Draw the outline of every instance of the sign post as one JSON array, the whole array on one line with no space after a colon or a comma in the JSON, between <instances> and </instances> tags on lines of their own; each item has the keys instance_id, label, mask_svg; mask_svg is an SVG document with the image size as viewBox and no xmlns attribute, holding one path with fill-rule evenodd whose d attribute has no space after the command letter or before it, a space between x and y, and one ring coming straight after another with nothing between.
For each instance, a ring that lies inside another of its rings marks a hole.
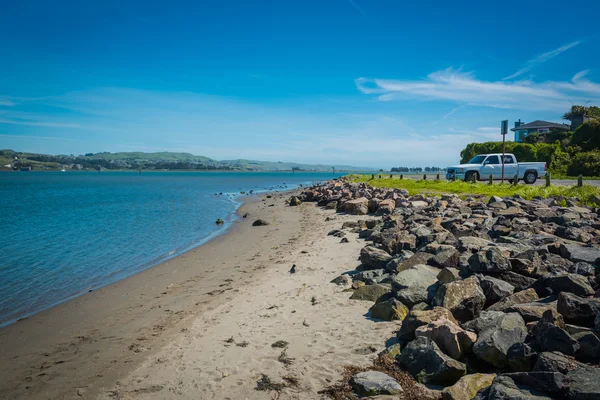
<instances>
[{"instance_id":1,"label":"sign post","mask_svg":"<svg viewBox=\"0 0 600 400\"><path fill-rule=\"evenodd\" d=\"M501 182L504 183L504 171L505 167L504 163L505 155L505 138L508 131L508 120L505 120L501 121L501 133L503 138L502 143L502 161L501 159L502 165L501 178Z\"/></svg>"}]
</instances>

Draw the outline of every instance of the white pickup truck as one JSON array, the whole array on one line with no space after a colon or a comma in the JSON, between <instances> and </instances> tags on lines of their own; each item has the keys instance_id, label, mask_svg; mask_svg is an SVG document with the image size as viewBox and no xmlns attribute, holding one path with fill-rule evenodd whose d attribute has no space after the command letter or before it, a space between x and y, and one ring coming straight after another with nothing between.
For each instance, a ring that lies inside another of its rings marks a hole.
<instances>
[{"instance_id":1,"label":"white pickup truck","mask_svg":"<svg viewBox=\"0 0 600 400\"><path fill-rule=\"evenodd\" d=\"M488 180L491 174L494 180L502 180L502 154L482 154L476 156L467 163L448 167L446 177L449 180L463 180L468 181L472 180L474 175L476 180ZM516 174L518 180L522 180L527 184L534 184L538 178L546 176L547 165L543 162L532 162L518 163L514 155L506 153L504 156L504 179L512 183Z\"/></svg>"}]
</instances>

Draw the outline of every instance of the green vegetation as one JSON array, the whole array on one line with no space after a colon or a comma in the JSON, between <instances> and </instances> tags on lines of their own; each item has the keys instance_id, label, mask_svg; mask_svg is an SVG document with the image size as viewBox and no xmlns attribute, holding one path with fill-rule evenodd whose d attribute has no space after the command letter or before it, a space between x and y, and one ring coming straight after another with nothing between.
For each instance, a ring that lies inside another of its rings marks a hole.
<instances>
[{"instance_id":1,"label":"green vegetation","mask_svg":"<svg viewBox=\"0 0 600 400\"><path fill-rule=\"evenodd\" d=\"M499 184L490 185L486 183L468 183L460 181L432 180L421 180L392 178L386 177L372 179L372 175L348 175L348 179L354 182L365 182L374 187L399 188L407 189L410 195L421 194L456 194L462 197L473 195L481 195L487 198L494 196L502 197L519 195L525 199L531 199L538 196L544 198L552 197L559 198L577 198L581 204L600 206L600 188L588 185L578 186L552 186L548 187L542 186Z\"/></svg>"},{"instance_id":2,"label":"green vegetation","mask_svg":"<svg viewBox=\"0 0 600 400\"><path fill-rule=\"evenodd\" d=\"M506 152L515 154L519 162L545 162L554 177L565 176L600 176L600 108L593 106L589 107L574 105L569 112L565 113L564 118L580 124L574 132L568 131L553 131L546 133L530 133L525 139L525 143L506 142ZM470 143L461 153L461 163L467 162L477 154L498 153L502 151L502 142L487 142L485 143ZM590 119L584 122L584 117Z\"/></svg>"}]
</instances>

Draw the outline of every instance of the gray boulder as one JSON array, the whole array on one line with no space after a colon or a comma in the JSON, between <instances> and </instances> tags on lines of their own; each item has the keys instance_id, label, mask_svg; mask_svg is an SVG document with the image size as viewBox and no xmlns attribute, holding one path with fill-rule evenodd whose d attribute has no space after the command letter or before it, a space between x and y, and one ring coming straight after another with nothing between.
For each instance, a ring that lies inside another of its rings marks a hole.
<instances>
[{"instance_id":1,"label":"gray boulder","mask_svg":"<svg viewBox=\"0 0 600 400\"><path fill-rule=\"evenodd\" d=\"M509 377L504 375L499 375L494 380L490 387L478 393L472 400L549 400L552 398L544 393L522 384L518 384Z\"/></svg>"},{"instance_id":2,"label":"gray boulder","mask_svg":"<svg viewBox=\"0 0 600 400\"><path fill-rule=\"evenodd\" d=\"M440 250L436 252L435 256L430 260L430 263L440 268L457 268L460 254L455 248L440 248Z\"/></svg>"},{"instance_id":3,"label":"gray boulder","mask_svg":"<svg viewBox=\"0 0 600 400\"><path fill-rule=\"evenodd\" d=\"M539 391L547 393L554 396L563 397L567 394L571 380L565 375L559 372L535 371L537 372L520 372L504 374L504 376L508 377L518 384L522 384Z\"/></svg>"},{"instance_id":4,"label":"gray boulder","mask_svg":"<svg viewBox=\"0 0 600 400\"><path fill-rule=\"evenodd\" d=\"M558 294L562 292L568 292L580 296L589 296L594 294L594 290L590 285L585 277L577 274L565 274L557 276L549 277L544 280L544 285L552 290L553 294Z\"/></svg>"},{"instance_id":5,"label":"gray boulder","mask_svg":"<svg viewBox=\"0 0 600 400\"><path fill-rule=\"evenodd\" d=\"M577 245L578 244L561 244L560 249L560 255L565 258L573 262L577 262L582 261L591 264L599 265L600 253L600 248Z\"/></svg>"},{"instance_id":6,"label":"gray boulder","mask_svg":"<svg viewBox=\"0 0 600 400\"><path fill-rule=\"evenodd\" d=\"M567 374L571 381L568 396L568 400L591 400L600 399L600 369L589 367L571 370Z\"/></svg>"},{"instance_id":7,"label":"gray boulder","mask_svg":"<svg viewBox=\"0 0 600 400\"><path fill-rule=\"evenodd\" d=\"M571 293L561 292L558 297L557 310L564 318L565 322L588 327L592 327L596 316L600 313L600 299L596 298L583 298Z\"/></svg>"},{"instance_id":8,"label":"gray boulder","mask_svg":"<svg viewBox=\"0 0 600 400\"><path fill-rule=\"evenodd\" d=\"M556 325L546 320L546 317L551 314L551 311L544 314L544 318L538 322L535 328L535 340L540 349L547 352L558 351L567 355L575 355L575 354L579 348L579 343L563 329Z\"/></svg>"},{"instance_id":9,"label":"gray boulder","mask_svg":"<svg viewBox=\"0 0 600 400\"><path fill-rule=\"evenodd\" d=\"M402 321L406 317L409 312L408 308L403 304L396 299L392 297L391 299L377 303L370 308L370 313L371 317L377 319L387 321L398 320Z\"/></svg>"},{"instance_id":10,"label":"gray boulder","mask_svg":"<svg viewBox=\"0 0 600 400\"><path fill-rule=\"evenodd\" d=\"M571 336L579 343L579 348L575 354L576 358L583 361L594 362L600 360L600 338L592 332L581 332Z\"/></svg>"},{"instance_id":11,"label":"gray boulder","mask_svg":"<svg viewBox=\"0 0 600 400\"><path fill-rule=\"evenodd\" d=\"M479 333L478 339L473 347L473 351L477 357L498 368L503 368L508 364L507 356L509 348L516 343L523 343L527 335L527 329L522 317L515 313L509 313L498 317L495 325L488 326Z\"/></svg>"},{"instance_id":12,"label":"gray boulder","mask_svg":"<svg viewBox=\"0 0 600 400\"><path fill-rule=\"evenodd\" d=\"M532 371L539 355L526 343L514 343L508 350L507 354L507 358L508 364L511 369L516 372L527 372Z\"/></svg>"},{"instance_id":13,"label":"gray boulder","mask_svg":"<svg viewBox=\"0 0 600 400\"><path fill-rule=\"evenodd\" d=\"M374 285L365 285L360 287L354 291L350 299L357 300L365 300L374 302L380 297L392 291L389 286L378 284Z\"/></svg>"},{"instance_id":14,"label":"gray boulder","mask_svg":"<svg viewBox=\"0 0 600 400\"><path fill-rule=\"evenodd\" d=\"M459 270L454 268L446 268L442 269L437 276L438 281L442 284L444 284L456 281L456 280L460 280L461 278L459 274Z\"/></svg>"},{"instance_id":15,"label":"gray boulder","mask_svg":"<svg viewBox=\"0 0 600 400\"><path fill-rule=\"evenodd\" d=\"M392 282L392 287L395 293L395 297L399 299L404 304L410 307L415 304L422 302L430 302L436 292L438 287L437 276L439 270L433 267L421 264L400 272L395 276Z\"/></svg>"},{"instance_id":16,"label":"gray boulder","mask_svg":"<svg viewBox=\"0 0 600 400\"><path fill-rule=\"evenodd\" d=\"M490 311L503 311L509 307L519 304L529 303L540 299L534 289L528 289L526 290L517 292L498 302L494 304L487 309Z\"/></svg>"},{"instance_id":17,"label":"gray boulder","mask_svg":"<svg viewBox=\"0 0 600 400\"><path fill-rule=\"evenodd\" d=\"M515 312L520 314L526 322L539 321L542 317L545 312L550 311L556 311L557 307L557 302L556 297L549 297L543 298L533 302L528 303L518 304L506 308L502 311L509 312Z\"/></svg>"},{"instance_id":18,"label":"gray boulder","mask_svg":"<svg viewBox=\"0 0 600 400\"><path fill-rule=\"evenodd\" d=\"M459 362L444 354L435 343L431 339L424 337L419 337L408 344L402 351L398 359L399 363L418 381L422 383L436 384L447 386L455 384L460 378L466 374L466 367L464 363Z\"/></svg>"},{"instance_id":19,"label":"gray boulder","mask_svg":"<svg viewBox=\"0 0 600 400\"><path fill-rule=\"evenodd\" d=\"M477 317L483 308L486 299L482 291L477 277L469 277L469 278L448 283L440 286L433 300L433 305L444 307L451 311L454 316L458 321L465 322Z\"/></svg>"},{"instance_id":20,"label":"gray boulder","mask_svg":"<svg viewBox=\"0 0 600 400\"><path fill-rule=\"evenodd\" d=\"M558 352L543 352L539 354L533 369L535 371L544 371L559 372L568 375L570 371L582 368L586 368L587 366L577 361L572 357L570 357Z\"/></svg>"},{"instance_id":21,"label":"gray boulder","mask_svg":"<svg viewBox=\"0 0 600 400\"><path fill-rule=\"evenodd\" d=\"M362 372L355 375L351 378L350 383L355 392L362 396L393 395L402 393L403 390L400 384L390 376L378 371L365 371L367 372Z\"/></svg>"},{"instance_id":22,"label":"gray boulder","mask_svg":"<svg viewBox=\"0 0 600 400\"><path fill-rule=\"evenodd\" d=\"M367 215L369 211L368 205L369 201L366 197L362 197L357 199L347 201L340 206L341 210L339 210L349 214L356 215Z\"/></svg>"},{"instance_id":23,"label":"gray boulder","mask_svg":"<svg viewBox=\"0 0 600 400\"><path fill-rule=\"evenodd\" d=\"M444 318L458 325L458 323L454 318L450 311L441 307L434 307L429 310L418 310L414 309L410 311L407 317L403 321L397 335L398 339L403 342L407 342L413 340L415 337L415 332L417 328L426 325L439 319Z\"/></svg>"},{"instance_id":24,"label":"gray boulder","mask_svg":"<svg viewBox=\"0 0 600 400\"><path fill-rule=\"evenodd\" d=\"M484 307L486 308L500 301L505 299L509 296L514 293L514 286L506 282L499 279L488 276L480 275L476 275L479 280L480 286L484 294L486 299Z\"/></svg>"},{"instance_id":25,"label":"gray boulder","mask_svg":"<svg viewBox=\"0 0 600 400\"><path fill-rule=\"evenodd\" d=\"M392 259L391 255L384 251L372 246L367 246L362 248L360 254L360 260L365 269L385 269L388 262Z\"/></svg>"},{"instance_id":26,"label":"gray boulder","mask_svg":"<svg viewBox=\"0 0 600 400\"><path fill-rule=\"evenodd\" d=\"M480 273L499 273L511 270L511 265L509 260L498 247L489 247L486 251L482 250L472 255L469 259L469 267L473 272Z\"/></svg>"}]
</instances>

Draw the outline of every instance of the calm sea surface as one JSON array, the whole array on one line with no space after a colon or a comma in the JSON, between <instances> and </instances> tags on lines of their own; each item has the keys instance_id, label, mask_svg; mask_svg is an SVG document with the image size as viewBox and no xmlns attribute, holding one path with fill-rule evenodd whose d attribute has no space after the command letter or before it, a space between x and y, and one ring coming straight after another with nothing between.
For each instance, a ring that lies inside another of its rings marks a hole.
<instances>
[{"instance_id":1,"label":"calm sea surface","mask_svg":"<svg viewBox=\"0 0 600 400\"><path fill-rule=\"evenodd\" d=\"M0 174L0 326L41 310L65 300L131 275L196 246L225 231L234 219L239 203L235 198L240 192L290 189L299 185L332 178L332 173L291 173L181 172L148 172L141 175L135 172L9 172ZM215 224L217 217L227 222L221 228ZM223 196L214 196L222 191Z\"/></svg>"}]
</instances>

